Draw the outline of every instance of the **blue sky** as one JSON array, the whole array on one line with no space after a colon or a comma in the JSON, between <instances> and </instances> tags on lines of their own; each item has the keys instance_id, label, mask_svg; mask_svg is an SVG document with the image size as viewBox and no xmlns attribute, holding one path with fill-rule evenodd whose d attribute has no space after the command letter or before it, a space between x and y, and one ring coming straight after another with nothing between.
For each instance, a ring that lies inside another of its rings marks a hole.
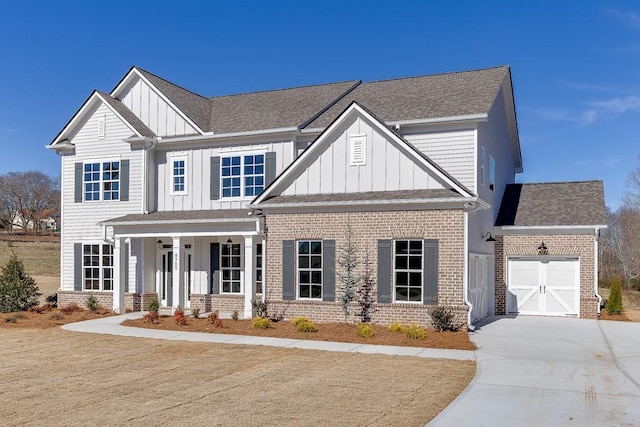
<instances>
[{"instance_id":1,"label":"blue sky","mask_svg":"<svg viewBox=\"0 0 640 427\"><path fill-rule=\"evenodd\" d=\"M538 1L534 2L492 1L420 2L333 1L159 2L118 1L101 2L73 1L42 1L4 2L0 7L0 146L5 147L0 162L0 172L40 170L53 176L59 176L59 157L45 148L95 88L109 92L134 64L202 95L209 96L355 79L367 81L481 68L506 64L511 65L525 172L516 178L521 182L604 179L607 205L615 209L624 191L627 176L640 162L639 124L640 120L640 5L633 1L581 2Z\"/></svg>"}]
</instances>

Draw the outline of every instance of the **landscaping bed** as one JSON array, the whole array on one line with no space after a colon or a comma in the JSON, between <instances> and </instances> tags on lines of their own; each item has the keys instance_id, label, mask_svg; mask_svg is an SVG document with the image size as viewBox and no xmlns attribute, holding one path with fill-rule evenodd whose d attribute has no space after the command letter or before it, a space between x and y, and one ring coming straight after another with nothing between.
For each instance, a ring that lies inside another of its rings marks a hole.
<instances>
[{"instance_id":1,"label":"landscaping bed","mask_svg":"<svg viewBox=\"0 0 640 427\"><path fill-rule=\"evenodd\" d=\"M221 328L216 328L205 318L188 318L186 325L177 325L173 316L160 316L157 323L146 323L145 319L126 320L123 325L136 327L196 332L259 336L278 338L312 340L384 345L471 350L475 350L476 346L470 341L467 333L463 331L452 332L448 331L442 332L426 330L425 339L414 339L406 337L403 332L392 332L386 327L378 325L372 325L374 336L366 338L358 336L356 324L334 323L317 323L317 332L299 332L295 326L289 321L283 321L272 323L269 329L259 329L252 326L250 320L224 320Z\"/></svg>"},{"instance_id":2,"label":"landscaping bed","mask_svg":"<svg viewBox=\"0 0 640 427\"><path fill-rule=\"evenodd\" d=\"M105 317L113 315L112 311L105 309L99 309L93 312L81 308L67 313L58 308L51 308L40 313L33 311L28 311L5 313L0 313L0 328L9 329L31 328L34 329L44 329L51 328L70 323Z\"/></svg>"}]
</instances>

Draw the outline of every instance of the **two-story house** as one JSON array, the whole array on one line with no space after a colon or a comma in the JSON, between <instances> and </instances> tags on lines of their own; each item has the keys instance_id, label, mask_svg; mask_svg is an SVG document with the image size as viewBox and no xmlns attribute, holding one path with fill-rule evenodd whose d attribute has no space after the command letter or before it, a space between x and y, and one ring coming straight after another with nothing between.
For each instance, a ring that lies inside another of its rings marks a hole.
<instances>
[{"instance_id":1,"label":"two-story house","mask_svg":"<svg viewBox=\"0 0 640 427\"><path fill-rule=\"evenodd\" d=\"M134 66L109 94L95 90L48 147L61 155L62 188L60 304L83 301L91 294L115 311L140 310L156 297L165 307L195 307L252 317L252 300L263 298L286 307L288 316L305 315L317 321L342 320L340 257L350 236L358 251L357 275L363 275L367 258L375 285L376 309L373 320L385 324L395 321L430 324L430 311L437 305L451 306L462 323L471 323L490 314L521 313L594 317L598 314L597 277L597 236L605 224L602 182L514 184L522 164L510 69L504 67L374 82L352 81L208 98L193 93Z\"/></svg>"}]
</instances>

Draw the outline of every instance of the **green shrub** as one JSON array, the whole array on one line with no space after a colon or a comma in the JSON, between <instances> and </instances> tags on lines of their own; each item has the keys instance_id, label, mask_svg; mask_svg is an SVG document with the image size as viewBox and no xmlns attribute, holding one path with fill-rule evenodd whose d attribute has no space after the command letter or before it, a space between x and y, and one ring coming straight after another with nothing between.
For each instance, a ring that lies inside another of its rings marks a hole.
<instances>
[{"instance_id":1,"label":"green shrub","mask_svg":"<svg viewBox=\"0 0 640 427\"><path fill-rule=\"evenodd\" d=\"M306 317L302 316L300 317L296 317L291 320L291 322L294 326L298 326L301 323L311 321Z\"/></svg>"},{"instance_id":2,"label":"green shrub","mask_svg":"<svg viewBox=\"0 0 640 427\"><path fill-rule=\"evenodd\" d=\"M621 283L621 279L619 275L615 275L613 279L611 285L609 297L607 302L606 307L608 314L613 315L620 315L623 310L622 300Z\"/></svg>"},{"instance_id":3,"label":"green shrub","mask_svg":"<svg viewBox=\"0 0 640 427\"><path fill-rule=\"evenodd\" d=\"M452 309L444 306L436 306L430 313L434 329L440 332L448 330L455 331L459 329L459 327L455 322L455 316Z\"/></svg>"},{"instance_id":4,"label":"green shrub","mask_svg":"<svg viewBox=\"0 0 640 427\"><path fill-rule=\"evenodd\" d=\"M34 279L26 274L23 263L17 257L13 252L11 257L0 273L0 311L5 312L24 311L39 304L39 296L41 295Z\"/></svg>"},{"instance_id":5,"label":"green shrub","mask_svg":"<svg viewBox=\"0 0 640 427\"><path fill-rule=\"evenodd\" d=\"M232 313L231 318L234 321L238 321L239 319L239 314L238 310L234 310Z\"/></svg>"},{"instance_id":6,"label":"green shrub","mask_svg":"<svg viewBox=\"0 0 640 427\"><path fill-rule=\"evenodd\" d=\"M405 334L408 338L415 339L425 339L426 335L426 331L422 328L416 325L417 324L413 324L405 328Z\"/></svg>"},{"instance_id":7,"label":"green shrub","mask_svg":"<svg viewBox=\"0 0 640 427\"><path fill-rule=\"evenodd\" d=\"M46 303L50 304L52 308L57 308L57 293L53 293L53 294L46 296L45 299Z\"/></svg>"},{"instance_id":8,"label":"green shrub","mask_svg":"<svg viewBox=\"0 0 640 427\"><path fill-rule=\"evenodd\" d=\"M85 303L86 306L89 311L94 312L98 309L100 305L94 295L90 295L87 299Z\"/></svg>"},{"instance_id":9,"label":"green shrub","mask_svg":"<svg viewBox=\"0 0 640 427\"><path fill-rule=\"evenodd\" d=\"M397 333L400 332L404 333L404 332L406 328L405 326L398 322L393 322L388 328L389 331Z\"/></svg>"},{"instance_id":10,"label":"green shrub","mask_svg":"<svg viewBox=\"0 0 640 427\"><path fill-rule=\"evenodd\" d=\"M157 298L156 298L150 302L149 307L149 312L153 312L157 313L159 310L159 306L160 308L159 302Z\"/></svg>"},{"instance_id":11,"label":"green shrub","mask_svg":"<svg viewBox=\"0 0 640 427\"><path fill-rule=\"evenodd\" d=\"M359 323L357 326L357 335L364 338L369 338L373 336L374 334L373 328L372 328L371 324L367 323Z\"/></svg>"},{"instance_id":12,"label":"green shrub","mask_svg":"<svg viewBox=\"0 0 640 427\"><path fill-rule=\"evenodd\" d=\"M301 321L296 324L298 332L305 332L303 333L312 332L317 332L317 329L315 325L312 321L308 320L304 321Z\"/></svg>"},{"instance_id":13,"label":"green shrub","mask_svg":"<svg viewBox=\"0 0 640 427\"><path fill-rule=\"evenodd\" d=\"M271 321L268 319L259 317L255 317L251 322L251 324L254 328L263 329L267 329L271 327Z\"/></svg>"}]
</instances>

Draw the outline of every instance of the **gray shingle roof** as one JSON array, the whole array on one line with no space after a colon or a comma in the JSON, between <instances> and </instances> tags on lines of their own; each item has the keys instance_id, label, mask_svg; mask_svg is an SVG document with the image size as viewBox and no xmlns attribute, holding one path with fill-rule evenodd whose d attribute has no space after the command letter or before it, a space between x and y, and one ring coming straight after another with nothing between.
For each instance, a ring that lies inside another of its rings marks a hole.
<instances>
[{"instance_id":1,"label":"gray shingle roof","mask_svg":"<svg viewBox=\"0 0 640 427\"><path fill-rule=\"evenodd\" d=\"M604 200L604 190L602 181L577 182L538 183L532 184L509 184L506 188L496 222L496 226L563 226L586 225L606 225L606 210Z\"/></svg>"},{"instance_id":2,"label":"gray shingle roof","mask_svg":"<svg viewBox=\"0 0 640 427\"><path fill-rule=\"evenodd\" d=\"M336 202L363 201L395 200L428 199L462 197L459 193L448 189L432 189L430 190L412 190L390 191L360 192L362 193L337 193L308 195L276 196L262 202L259 206L274 206L293 203L298 204L313 203Z\"/></svg>"},{"instance_id":3,"label":"gray shingle roof","mask_svg":"<svg viewBox=\"0 0 640 427\"><path fill-rule=\"evenodd\" d=\"M155 136L154 132L150 129L130 110L123 104L118 100L112 97L108 94L100 91L96 91L109 103L109 105L113 108L130 124L143 136L148 137L153 137Z\"/></svg>"},{"instance_id":4,"label":"gray shingle roof","mask_svg":"<svg viewBox=\"0 0 640 427\"><path fill-rule=\"evenodd\" d=\"M504 80L510 73L508 65L492 68L470 71L456 72L366 83L360 85L315 120L309 124L306 128L323 128L329 125L351 102L355 101L372 111L380 119L386 123L401 121L484 114L488 113Z\"/></svg>"},{"instance_id":5,"label":"gray shingle roof","mask_svg":"<svg viewBox=\"0 0 640 427\"><path fill-rule=\"evenodd\" d=\"M146 78L172 102L175 106L192 120L198 127L205 132L209 130L209 124L211 112L211 104L208 99L183 88L142 69L136 67L139 72Z\"/></svg>"},{"instance_id":6,"label":"gray shingle roof","mask_svg":"<svg viewBox=\"0 0 640 427\"><path fill-rule=\"evenodd\" d=\"M210 130L218 134L272 129L291 128L296 128L311 120L357 84L360 81L348 81L343 82L243 94L214 97L210 99L212 106L210 122Z\"/></svg>"},{"instance_id":7,"label":"gray shingle roof","mask_svg":"<svg viewBox=\"0 0 640 427\"><path fill-rule=\"evenodd\" d=\"M131 214L121 217L115 218L101 222L105 224L146 223L159 223L174 222L178 223L185 222L205 222L210 221L212 222L230 220L244 220L249 221L253 219L248 215L252 210L242 209L234 209L230 210L210 210L188 211L169 211L155 212L147 214Z\"/></svg>"}]
</instances>

